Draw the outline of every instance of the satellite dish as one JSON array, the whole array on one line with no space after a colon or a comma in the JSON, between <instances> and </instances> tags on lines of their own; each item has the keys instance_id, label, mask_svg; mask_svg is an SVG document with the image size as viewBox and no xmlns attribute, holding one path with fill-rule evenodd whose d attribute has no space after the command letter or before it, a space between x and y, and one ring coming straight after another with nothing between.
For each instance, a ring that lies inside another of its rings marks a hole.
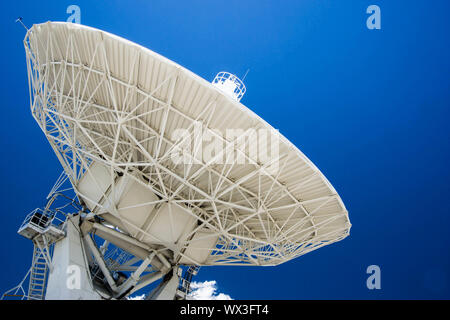
<instances>
[{"instance_id":1,"label":"satellite dish","mask_svg":"<svg viewBox=\"0 0 450 320\"><path fill-rule=\"evenodd\" d=\"M33 26L26 35L25 42L31 97L31 111L55 152L84 210L68 217L78 223L65 225L66 238L56 240L53 258L53 268L67 264L61 252L82 256L82 248L88 248L88 262L79 266L93 272L93 265L102 274L103 284L96 283L97 293L88 292L87 285L77 298L111 297L122 298L163 276L162 284L149 296L153 298L174 298L179 282L179 265L191 266L189 278L197 271L197 266L233 265L274 266L347 237L351 226L346 208L335 190L324 176L304 154L265 121L239 102L247 89L241 80L229 72L220 72L211 83L157 53L109 33L81 25L57 22L48 22ZM105 249L110 243L143 263L134 269L133 277L118 277L107 263ZM50 272L46 298L52 298L64 291L57 283L62 280ZM62 244L70 236L78 241L76 245ZM102 248L97 245L94 235L106 241ZM150 266L158 273L142 276ZM109 290L101 290L102 285Z\"/></svg>"}]
</instances>

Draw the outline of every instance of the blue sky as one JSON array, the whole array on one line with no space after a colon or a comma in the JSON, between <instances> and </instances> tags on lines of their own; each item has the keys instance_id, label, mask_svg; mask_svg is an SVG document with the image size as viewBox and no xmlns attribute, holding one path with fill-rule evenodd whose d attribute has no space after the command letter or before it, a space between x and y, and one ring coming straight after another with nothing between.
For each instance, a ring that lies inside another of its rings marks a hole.
<instances>
[{"instance_id":1,"label":"blue sky","mask_svg":"<svg viewBox=\"0 0 450 320\"><path fill-rule=\"evenodd\" d=\"M213 1L26 1L1 1L0 17L2 44L1 57L2 65L0 145L3 151L0 158L1 204L0 222L3 228L0 243L0 292L17 285L31 263L32 243L15 233L26 214L36 207L42 206L46 195L61 171L58 161L30 114L25 58L22 41L26 32L14 20L21 15L28 26L49 20L64 21L68 18L66 7L76 3L81 9L81 23L128 38L163 55L211 81L218 71L226 70L241 76L250 69L245 81L248 90L241 102L270 123L302 150L330 180L346 204L353 226L349 238L276 267L204 267L198 274L196 281L215 280L219 290L236 299L450 299L450 241L449 166L450 72L448 18L450 4L447 0L389 1L375 0ZM381 30L368 30L366 8L373 3L381 7ZM381 267L381 290L368 290L366 268L373 263Z\"/></svg>"}]
</instances>

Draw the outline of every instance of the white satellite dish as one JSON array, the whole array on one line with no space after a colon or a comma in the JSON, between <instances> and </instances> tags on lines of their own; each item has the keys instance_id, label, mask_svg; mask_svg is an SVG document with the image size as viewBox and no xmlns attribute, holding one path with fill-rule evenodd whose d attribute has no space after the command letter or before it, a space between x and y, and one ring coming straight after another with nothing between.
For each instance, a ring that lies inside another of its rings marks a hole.
<instances>
[{"instance_id":1,"label":"white satellite dish","mask_svg":"<svg viewBox=\"0 0 450 320\"><path fill-rule=\"evenodd\" d=\"M45 256L45 248L55 242L53 258L46 256L50 269L45 298L89 299L102 298L123 298L164 276L162 283L147 297L155 299L171 299L184 296L178 289L180 265L193 266L187 273L189 279L199 266L228 265L245 265L262 266L277 265L348 236L351 225L347 211L338 194L320 171L290 142L254 113L239 102L245 92L245 86L238 77L223 71L210 83L172 61L134 43L100 30L71 23L48 22L33 26L27 33L25 41L31 100L31 111L55 152L84 210L71 214L60 228L65 232L63 236L54 230L46 236L43 228L38 232L30 226L33 214L22 227L20 233L34 240L36 249ZM80 290L69 290L60 283L66 283L64 269L74 264L92 276L83 282ZM110 244L130 259L120 259L108 253ZM96 245L95 236L105 240L102 246ZM44 298L44 289L34 297Z\"/></svg>"}]
</instances>

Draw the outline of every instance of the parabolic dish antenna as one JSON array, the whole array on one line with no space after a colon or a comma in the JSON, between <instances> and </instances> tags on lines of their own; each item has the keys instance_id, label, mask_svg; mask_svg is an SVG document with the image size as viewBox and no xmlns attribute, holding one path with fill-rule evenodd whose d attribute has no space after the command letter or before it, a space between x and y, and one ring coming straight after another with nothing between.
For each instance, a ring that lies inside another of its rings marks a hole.
<instances>
[{"instance_id":1,"label":"parabolic dish antenna","mask_svg":"<svg viewBox=\"0 0 450 320\"><path fill-rule=\"evenodd\" d=\"M181 265L203 266L220 265L249 265L260 266L277 265L348 236L351 225L347 211L338 194L324 176L306 156L271 126L239 102L245 92L245 85L235 76L223 71L210 83L181 66L150 50L104 31L71 23L48 22L33 26L26 35L25 42L29 78L32 114L49 141L86 212L82 217L81 230L95 234L122 247L127 247L110 236L115 232L138 248L132 253L142 259L154 249L161 263L171 267Z\"/></svg>"}]
</instances>

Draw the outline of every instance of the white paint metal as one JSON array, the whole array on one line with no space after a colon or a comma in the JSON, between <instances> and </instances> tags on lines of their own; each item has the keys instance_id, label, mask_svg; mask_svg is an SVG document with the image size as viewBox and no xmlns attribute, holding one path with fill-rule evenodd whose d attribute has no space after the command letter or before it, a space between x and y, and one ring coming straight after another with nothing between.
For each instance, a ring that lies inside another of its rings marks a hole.
<instances>
[{"instance_id":1,"label":"white paint metal","mask_svg":"<svg viewBox=\"0 0 450 320\"><path fill-rule=\"evenodd\" d=\"M161 283L148 295L147 300L174 300L176 295L180 277L178 273L179 268L173 268L165 277Z\"/></svg>"},{"instance_id":2,"label":"white paint metal","mask_svg":"<svg viewBox=\"0 0 450 320\"><path fill-rule=\"evenodd\" d=\"M79 216L68 219L66 226L66 237L55 243L52 263L53 267L49 274L47 287L46 300L95 300L100 299L100 295L96 293L92 285L87 264L86 252L81 240L80 231L78 227L79 220ZM69 285L71 273L75 268L79 268L80 284L79 288Z\"/></svg>"},{"instance_id":3,"label":"white paint metal","mask_svg":"<svg viewBox=\"0 0 450 320\"><path fill-rule=\"evenodd\" d=\"M346 208L330 183L302 152L255 114L223 91L230 91L236 83L224 80L221 89L171 61L147 49L106 32L75 24L49 22L33 26L27 34L25 41L29 77L32 114L48 139L77 193L93 213L102 216L125 234L146 245L162 245L173 254L171 264L214 265L276 265L347 237L351 226ZM188 129L190 139L197 135L196 128L199 124L223 144L226 150L232 150L245 160L245 164L231 163L216 163L199 157L197 150L181 151L188 163L174 164L170 155L182 145L170 135L177 129ZM267 129L279 143L279 158L258 161L247 151L237 147L236 142L245 137L252 146L258 142L248 133L256 129ZM242 134L233 140L217 134L230 128L242 130ZM279 161L279 171L268 170L273 161Z\"/></svg>"}]
</instances>

